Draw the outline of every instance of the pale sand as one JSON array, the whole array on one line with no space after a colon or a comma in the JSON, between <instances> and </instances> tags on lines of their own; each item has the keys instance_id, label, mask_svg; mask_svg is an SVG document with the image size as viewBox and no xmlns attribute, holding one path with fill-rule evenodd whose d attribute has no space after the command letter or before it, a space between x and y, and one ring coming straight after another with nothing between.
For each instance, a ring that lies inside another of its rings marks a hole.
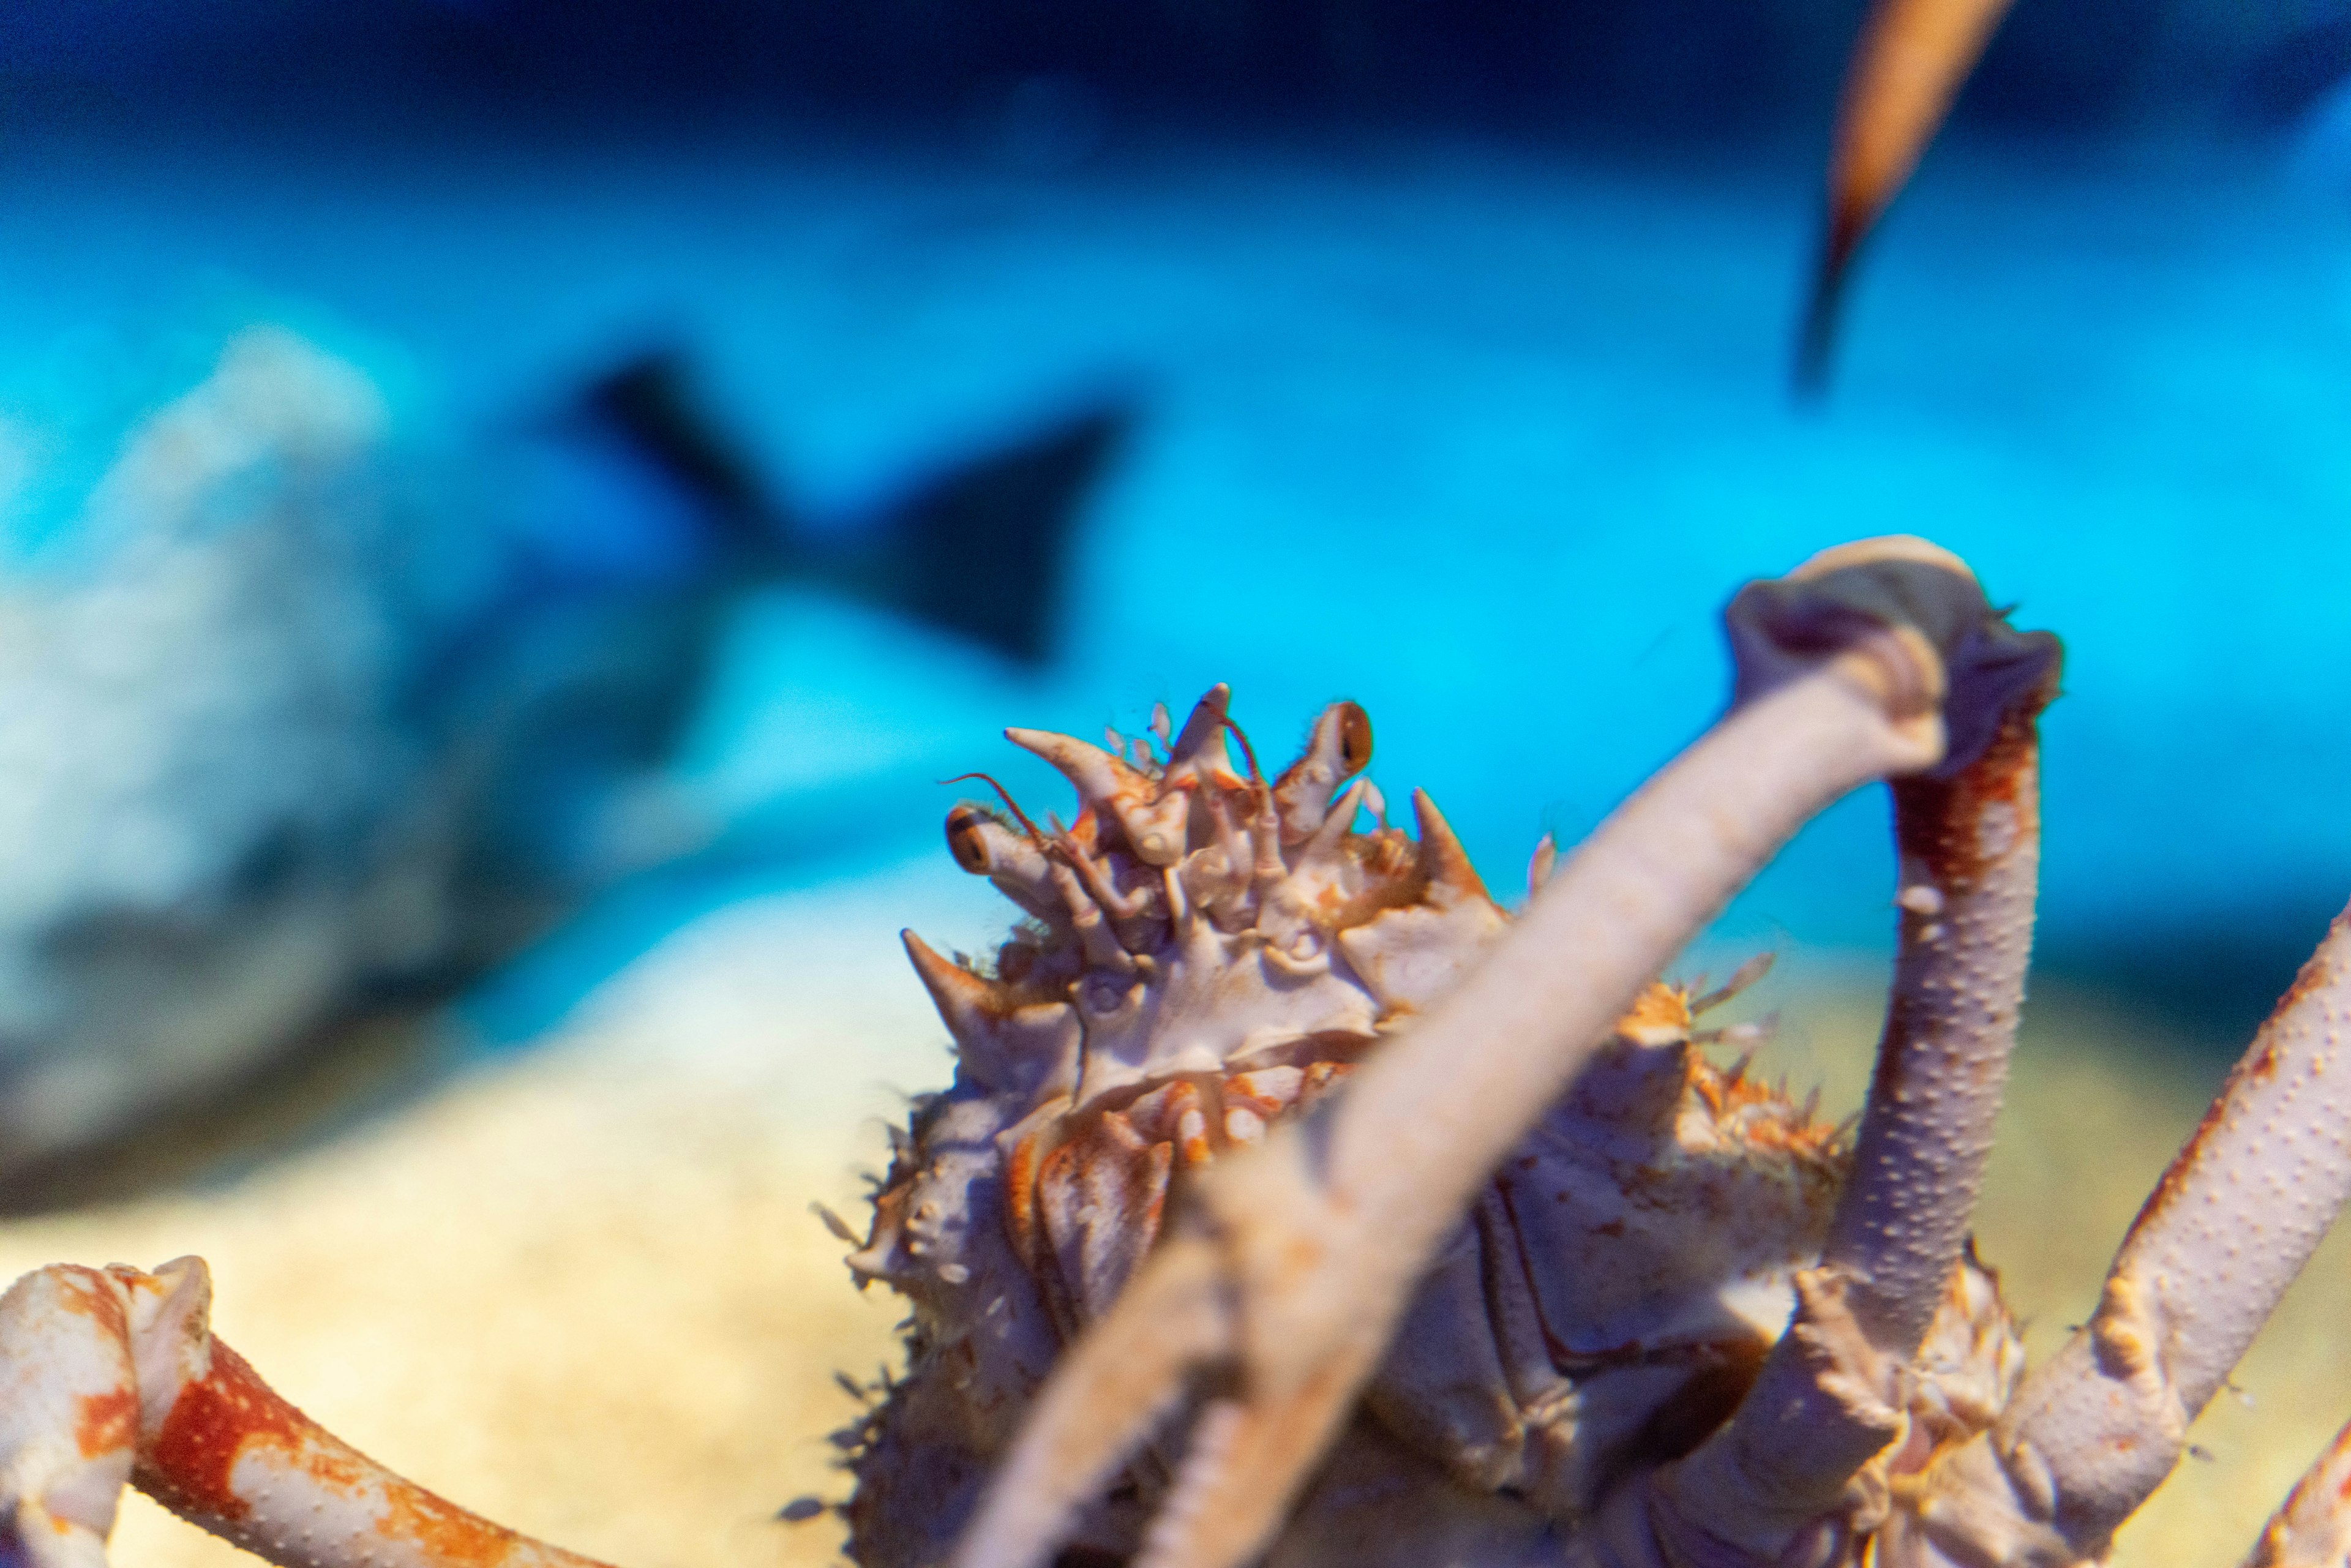
<instances>
[{"instance_id":1,"label":"pale sand","mask_svg":"<svg viewBox=\"0 0 2351 1568\"><path fill-rule=\"evenodd\" d=\"M0 1228L0 1277L52 1260L152 1263L196 1250L214 1267L219 1329L294 1400L365 1449L468 1505L580 1550L641 1568L820 1563L835 1559L834 1522L779 1523L773 1515L794 1497L841 1495L826 1436L855 1413L832 1372L867 1374L893 1354L894 1303L851 1288L835 1242L808 1211L819 1198L863 1225L855 1168L884 1161L880 1119L904 1113L891 1085L921 1089L944 1078L943 1035L891 939L908 920L949 945L976 946L1001 917L978 884L959 880L940 856L841 888L740 905L680 936L612 984L553 1045L517 1064L484 1071L390 1121L209 1197L177 1197ZM2189 1073L2092 1010L2043 999L2033 1016L1982 1215L1980 1240L2044 1351L2090 1308L2102 1260L2220 1076L2218 1062ZM2233 1563L2267 1511L2351 1406L2351 1326L2340 1306L2351 1280L2351 1245L2335 1239L2241 1370L2249 1404L2224 1394L2195 1434L2201 1448L2121 1540L2117 1564ZM1787 1022L1763 1069L1824 1082L1832 1111L1857 1103L1876 1021L1865 978L1816 975L1769 987ZM128 1568L183 1568L249 1561L133 1498L118 1530L113 1560Z\"/></svg>"}]
</instances>

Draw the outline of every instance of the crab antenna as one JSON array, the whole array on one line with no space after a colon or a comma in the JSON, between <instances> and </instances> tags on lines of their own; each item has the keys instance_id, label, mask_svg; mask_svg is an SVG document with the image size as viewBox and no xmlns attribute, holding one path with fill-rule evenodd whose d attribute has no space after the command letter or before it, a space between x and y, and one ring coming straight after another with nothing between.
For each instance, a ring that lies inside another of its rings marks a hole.
<instances>
[{"instance_id":1,"label":"crab antenna","mask_svg":"<svg viewBox=\"0 0 2351 1568\"><path fill-rule=\"evenodd\" d=\"M1946 664L1990 615L1972 577L1950 557L1917 540L1885 539L1828 554L1779 584L1750 585L1726 612L1740 676L1732 711L1616 811L1565 863L1472 975L1357 1071L1343 1092L1205 1173L1179 1222L1190 1243L1158 1253L1091 1335L1110 1345L1149 1344L1153 1303L1199 1299L1198 1279L1162 1279L1213 1262L1217 1331L1183 1335L1196 1352L1186 1366L1161 1355L1149 1380L1085 1342L1056 1374L953 1560L957 1568L1025 1568L1040 1562L1084 1493L1050 1469L1084 1416L1129 1442L1198 1370L1220 1364L1228 1376L1146 1541L1147 1568L1230 1568L1261 1548L1376 1364L1429 1260L1500 1159L1604 1042L1643 988L1802 822L1862 782L1936 766L1944 757Z\"/></svg>"},{"instance_id":2,"label":"crab antenna","mask_svg":"<svg viewBox=\"0 0 2351 1568\"><path fill-rule=\"evenodd\" d=\"M1043 842L1048 836L1040 830L1001 783L989 774L978 770L937 780L940 787L976 779L986 783L996 791L1012 815L1020 824L1032 841Z\"/></svg>"},{"instance_id":3,"label":"crab antenna","mask_svg":"<svg viewBox=\"0 0 2351 1568\"><path fill-rule=\"evenodd\" d=\"M1876 0L1850 60L1834 141L1824 232L1798 345L1795 382L1800 394L1815 395L1824 389L1842 296L1856 252L1887 206L1905 185L2011 0Z\"/></svg>"},{"instance_id":4,"label":"crab antenna","mask_svg":"<svg viewBox=\"0 0 2351 1568\"><path fill-rule=\"evenodd\" d=\"M1901 915L1894 982L1852 1166L1814 1275L1801 1291L1798 1313L1732 1419L1656 1485L1680 1521L1770 1557L1786 1549L1797 1531L1833 1509L1857 1469L1888 1441L1899 1396L1895 1369L1917 1354L1960 1257L1992 1138L2029 965L2039 855L2037 716L2054 695L2061 654L2053 636L2016 633L1993 618L1954 656L1953 743L1959 766L1893 781ZM1991 736L1971 758L1959 750L1990 717Z\"/></svg>"},{"instance_id":5,"label":"crab antenna","mask_svg":"<svg viewBox=\"0 0 2351 1568\"><path fill-rule=\"evenodd\" d=\"M1224 727L1238 742L1249 766L1251 781L1260 784L1264 782L1254 748L1245 732L1238 722L1228 716L1223 721Z\"/></svg>"}]
</instances>

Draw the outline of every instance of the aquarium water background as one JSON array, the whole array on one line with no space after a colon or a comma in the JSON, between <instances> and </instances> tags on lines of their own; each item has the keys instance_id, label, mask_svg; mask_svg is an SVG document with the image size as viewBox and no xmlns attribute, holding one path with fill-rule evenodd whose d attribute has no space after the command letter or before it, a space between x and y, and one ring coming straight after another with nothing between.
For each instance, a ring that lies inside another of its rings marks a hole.
<instances>
[{"instance_id":1,"label":"aquarium water background","mask_svg":"<svg viewBox=\"0 0 2351 1568\"><path fill-rule=\"evenodd\" d=\"M728 828L699 854L614 887L470 995L489 1038L527 1042L615 967L695 914L758 890L846 881L914 852L957 792L935 780L985 766L1042 812L1061 787L992 737L1006 721L1129 731L1223 679L1261 748L1279 755L1332 696L1366 703L1390 798L1427 788L1504 890L1542 832L1570 843L1710 716L1725 686L1715 612L1731 586L1848 537L1917 531L1961 550L2021 620L2067 638L2066 696L2049 716L2043 970L2129 997L2224 1050L2259 1016L2351 883L2351 743L2341 726L2351 480L2340 424L2351 371L2351 15L2323 5L2022 4L1865 266L1826 398L1793 395L1788 361L1849 7L1267 0L842 7L389 0L343 6L148 3L28 9L1 23L0 417L16 571L35 578L72 556L72 507L137 416L187 389L238 327L286 324L373 378L418 495L419 536L475 570L475 535L517 529L609 572L660 574L690 521L635 476L545 452L546 416L619 356L660 347L689 362L717 420L795 509L848 534L931 474L1089 399L1116 398L1134 422L1082 510L1040 668L807 584L757 593L731 623L672 775ZM1890 938L1883 803L1863 797L1817 824L1726 919L1721 945L1881 952Z\"/></svg>"},{"instance_id":2,"label":"aquarium water background","mask_svg":"<svg viewBox=\"0 0 2351 1568\"><path fill-rule=\"evenodd\" d=\"M691 908L765 880L846 876L929 831L953 796L930 779L987 765L1042 810L1057 788L987 737L1003 721L1127 727L1222 678L1265 749L1279 753L1335 695L1370 706L1389 793L1427 787L1503 887L1542 831L1570 841L1708 717L1724 686L1713 612L1731 585L1850 536L1916 530L1960 549L2023 621L2066 635L2067 697L2050 716L2043 943L2051 965L2241 1027L2260 1012L2351 880L2351 744L2340 725L2350 487L2340 416L2351 384L2351 118L2331 97L2351 26L2325 6L2023 5L1865 266L1829 397L1807 406L1789 392L1789 342L1849 6L1358 4L643 6L411 0L339 7L150 4L49 7L0 23L12 99L0 152L0 359L20 498L92 465L121 416L184 387L204 340L247 319L295 323L376 373L418 453L496 471L507 433L632 344L679 344L768 472L817 511L844 517L1025 421L1115 387L1140 420L1081 528L1054 659L1034 674L839 601L778 592L743 616L682 767L737 824L722 854L617 894L513 1011L514 1029ZM1884 946L1883 807L1862 800L1832 815L1740 906L1729 929L1748 942ZM578 483L544 505L585 551L628 502L579 504Z\"/></svg>"}]
</instances>

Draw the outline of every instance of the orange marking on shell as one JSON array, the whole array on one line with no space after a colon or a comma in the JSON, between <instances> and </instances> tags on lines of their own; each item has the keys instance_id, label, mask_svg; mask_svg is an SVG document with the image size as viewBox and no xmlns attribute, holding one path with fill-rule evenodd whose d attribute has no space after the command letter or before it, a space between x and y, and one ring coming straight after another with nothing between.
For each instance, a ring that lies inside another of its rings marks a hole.
<instances>
[{"instance_id":1,"label":"orange marking on shell","mask_svg":"<svg viewBox=\"0 0 2351 1568\"><path fill-rule=\"evenodd\" d=\"M1300 1112L1309 1109L1353 1071L1352 1063L1333 1061L1316 1061L1307 1065L1297 1102Z\"/></svg>"},{"instance_id":2,"label":"orange marking on shell","mask_svg":"<svg viewBox=\"0 0 2351 1568\"><path fill-rule=\"evenodd\" d=\"M2232 1112L2228 1087L2236 1082L2237 1075L2248 1071L2247 1064L2241 1063L2222 1090L2208 1108L2193 1133L2162 1174L2143 1204L2126 1236L2124 1246L2127 1248L2132 1238L2152 1222L2176 1200L2190 1170L2200 1160L2202 1145Z\"/></svg>"},{"instance_id":3,"label":"orange marking on shell","mask_svg":"<svg viewBox=\"0 0 2351 1568\"><path fill-rule=\"evenodd\" d=\"M1008 1235L1016 1255L1034 1270L1043 1260L1041 1228L1035 1199L1043 1156L1041 1134L1033 1133L1017 1142L1007 1157L1005 1185L1006 1201L1004 1210Z\"/></svg>"},{"instance_id":4,"label":"orange marking on shell","mask_svg":"<svg viewBox=\"0 0 2351 1568\"><path fill-rule=\"evenodd\" d=\"M1129 1104L1124 1115L1138 1135L1148 1142L1171 1144L1178 1162L1187 1169L1207 1165L1215 1152L1208 1140L1207 1110L1199 1086L1189 1081L1178 1081L1163 1085Z\"/></svg>"},{"instance_id":5,"label":"orange marking on shell","mask_svg":"<svg viewBox=\"0 0 2351 1568\"><path fill-rule=\"evenodd\" d=\"M1843 1142L1840 1125L1814 1119L1786 1097L1783 1091L1741 1073L1723 1071L1693 1051L1687 1053L1687 1091L1697 1095L1711 1117L1746 1146L1761 1151L1791 1154L1808 1162L1826 1160L1837 1153Z\"/></svg>"},{"instance_id":6,"label":"orange marking on shell","mask_svg":"<svg viewBox=\"0 0 2351 1568\"><path fill-rule=\"evenodd\" d=\"M395 1481L386 1489L387 1510L376 1526L376 1533L388 1540L413 1543L435 1564L497 1564L507 1559L519 1539L515 1532L483 1519L413 1483Z\"/></svg>"},{"instance_id":7,"label":"orange marking on shell","mask_svg":"<svg viewBox=\"0 0 2351 1568\"><path fill-rule=\"evenodd\" d=\"M1297 1104L1306 1086L1306 1071L1291 1067L1279 1067L1236 1074L1226 1082L1224 1092L1228 1107L1246 1108L1269 1124Z\"/></svg>"},{"instance_id":8,"label":"orange marking on shell","mask_svg":"<svg viewBox=\"0 0 2351 1568\"><path fill-rule=\"evenodd\" d=\"M1180 1100L1196 1103L1196 1092L1188 1082L1178 1081L1163 1084L1134 1099L1121 1112L1109 1114L1123 1122L1138 1137L1145 1141L1164 1141L1172 1136L1173 1128L1181 1109Z\"/></svg>"},{"instance_id":9,"label":"orange marking on shell","mask_svg":"<svg viewBox=\"0 0 2351 1568\"><path fill-rule=\"evenodd\" d=\"M373 1529L383 1539L413 1543L435 1563L495 1565L507 1561L524 1539L383 1469L319 1426L267 1385L238 1354L214 1340L208 1375L184 1385L137 1472L138 1484L169 1506L200 1521L236 1526L251 1520L255 1502L234 1490L234 1472L240 1460L256 1450L270 1452L277 1463L325 1490L353 1496L371 1485L381 1490L386 1504Z\"/></svg>"},{"instance_id":10,"label":"orange marking on shell","mask_svg":"<svg viewBox=\"0 0 2351 1568\"><path fill-rule=\"evenodd\" d=\"M1163 1112L1163 1140L1171 1144L1176 1162L1186 1169L1199 1168L1210 1162L1215 1153L1208 1139L1207 1109L1199 1088L1192 1082L1185 1082L1170 1085Z\"/></svg>"},{"instance_id":11,"label":"orange marking on shell","mask_svg":"<svg viewBox=\"0 0 2351 1568\"><path fill-rule=\"evenodd\" d=\"M243 1520L250 1513L250 1502L231 1490L231 1473L248 1444L268 1444L295 1456L320 1429L264 1383L241 1356L215 1340L208 1375L183 1386L139 1467L141 1485L174 1508L229 1521Z\"/></svg>"},{"instance_id":12,"label":"orange marking on shell","mask_svg":"<svg viewBox=\"0 0 2351 1568\"><path fill-rule=\"evenodd\" d=\"M1207 1124L1205 1112L1196 1106L1186 1113L1178 1126L1175 1147L1184 1167L1189 1169L1205 1166L1214 1156L1207 1134Z\"/></svg>"},{"instance_id":13,"label":"orange marking on shell","mask_svg":"<svg viewBox=\"0 0 2351 1568\"><path fill-rule=\"evenodd\" d=\"M58 1305L65 1311L94 1320L110 1338L128 1340L128 1323L122 1301L100 1270L79 1266L58 1266L51 1274L59 1292Z\"/></svg>"},{"instance_id":14,"label":"orange marking on shell","mask_svg":"<svg viewBox=\"0 0 2351 1568\"><path fill-rule=\"evenodd\" d=\"M1341 846L1364 873L1360 884L1352 889L1333 882L1320 888L1312 906L1321 925L1329 930L1346 930L1366 924L1387 910L1425 902L1429 882L1420 872L1418 848L1403 830L1391 828L1366 834L1347 834Z\"/></svg>"},{"instance_id":15,"label":"orange marking on shell","mask_svg":"<svg viewBox=\"0 0 2351 1568\"><path fill-rule=\"evenodd\" d=\"M1224 1116L1223 1130L1228 1142L1235 1145L1249 1145L1261 1142L1267 1131L1266 1120L1246 1105L1228 1105Z\"/></svg>"},{"instance_id":16,"label":"orange marking on shell","mask_svg":"<svg viewBox=\"0 0 2351 1568\"><path fill-rule=\"evenodd\" d=\"M1145 1137L1123 1113L1102 1113L1044 1157L1035 1181L1045 1272L1055 1276L1070 1301L1087 1316L1104 1309L1125 1282L1127 1270L1152 1246L1161 1225L1174 1150L1169 1141Z\"/></svg>"},{"instance_id":17,"label":"orange marking on shell","mask_svg":"<svg viewBox=\"0 0 2351 1568\"><path fill-rule=\"evenodd\" d=\"M1652 981L1618 1024L1616 1032L1643 1043L1662 1043L1665 1039L1687 1035L1693 1021L1688 989Z\"/></svg>"},{"instance_id":18,"label":"orange marking on shell","mask_svg":"<svg viewBox=\"0 0 2351 1568\"><path fill-rule=\"evenodd\" d=\"M1950 779L1914 776L1896 780L1897 841L1901 852L1925 864L1937 883L1946 890L1972 884L1989 863L1980 828L1987 807L2005 804L2015 815L2010 844L2024 843L2038 836L2037 716L2053 694L2053 682L2034 699L2018 704L2004 712L1993 738L1982 755Z\"/></svg>"},{"instance_id":19,"label":"orange marking on shell","mask_svg":"<svg viewBox=\"0 0 2351 1568\"><path fill-rule=\"evenodd\" d=\"M122 1386L102 1393L79 1396L75 1426L76 1441L82 1458L89 1458L132 1446L136 1439L139 1403L135 1387Z\"/></svg>"}]
</instances>

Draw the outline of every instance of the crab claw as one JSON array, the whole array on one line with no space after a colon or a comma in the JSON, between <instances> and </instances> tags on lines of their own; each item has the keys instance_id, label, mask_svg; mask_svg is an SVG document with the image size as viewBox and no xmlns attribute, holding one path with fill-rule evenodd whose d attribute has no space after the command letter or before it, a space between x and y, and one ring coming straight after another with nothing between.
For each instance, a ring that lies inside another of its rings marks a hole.
<instances>
[{"instance_id":1,"label":"crab claw","mask_svg":"<svg viewBox=\"0 0 2351 1568\"><path fill-rule=\"evenodd\" d=\"M1028 1568L1044 1560L1072 1512L1102 1490L1159 1419L1190 1395L1205 1395L1188 1448L1137 1561L1145 1568L1228 1568L1263 1549L1379 1359L1428 1262L1499 1162L1590 1059L1656 974L1802 823L1863 782L1934 768L1947 758L1945 711L1971 708L1982 640L1998 619L1958 559L1917 539L1885 539L1826 553L1780 583L1750 587L1727 614L1740 677L1732 711L1618 810L1562 865L1477 969L1362 1066L1341 1092L1204 1174L1162 1249L1057 1371L955 1556L956 1568Z\"/></svg>"}]
</instances>

